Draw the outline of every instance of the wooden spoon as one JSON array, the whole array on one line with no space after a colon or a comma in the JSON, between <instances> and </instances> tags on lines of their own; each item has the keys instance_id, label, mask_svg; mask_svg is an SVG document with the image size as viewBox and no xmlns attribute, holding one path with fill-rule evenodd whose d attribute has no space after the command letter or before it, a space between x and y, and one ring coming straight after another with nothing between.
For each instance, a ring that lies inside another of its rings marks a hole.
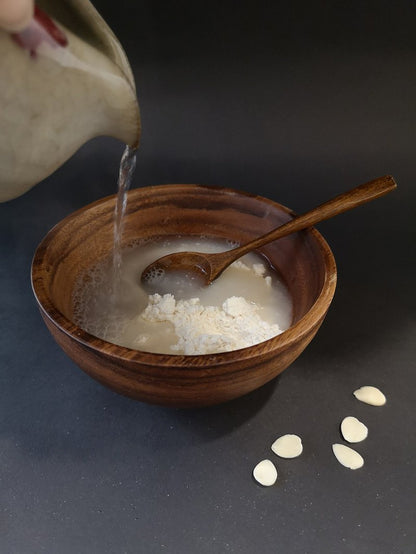
<instances>
[{"instance_id":1,"label":"wooden spoon","mask_svg":"<svg viewBox=\"0 0 416 554\"><path fill-rule=\"evenodd\" d=\"M142 272L141 280L144 285L157 286L157 282L169 273L179 273L198 280L201 285L208 285L220 275L233 262L249 252L285 236L304 229L382 196L395 189L397 185L392 176L387 175L361 185L332 199L301 215L295 217L290 221L262 236L234 249L218 253L180 252L169 254L158 259L147 266Z\"/></svg>"}]
</instances>

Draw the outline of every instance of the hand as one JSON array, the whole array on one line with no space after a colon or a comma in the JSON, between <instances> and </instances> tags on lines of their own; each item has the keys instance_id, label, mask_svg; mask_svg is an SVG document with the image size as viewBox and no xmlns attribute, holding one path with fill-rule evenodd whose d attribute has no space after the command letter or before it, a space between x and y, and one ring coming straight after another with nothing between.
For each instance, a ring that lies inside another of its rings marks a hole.
<instances>
[{"instance_id":1,"label":"hand","mask_svg":"<svg viewBox=\"0 0 416 554\"><path fill-rule=\"evenodd\" d=\"M9 32L17 32L23 30L29 23L33 17L34 5L34 0L0 0L0 29L3 29Z\"/></svg>"}]
</instances>

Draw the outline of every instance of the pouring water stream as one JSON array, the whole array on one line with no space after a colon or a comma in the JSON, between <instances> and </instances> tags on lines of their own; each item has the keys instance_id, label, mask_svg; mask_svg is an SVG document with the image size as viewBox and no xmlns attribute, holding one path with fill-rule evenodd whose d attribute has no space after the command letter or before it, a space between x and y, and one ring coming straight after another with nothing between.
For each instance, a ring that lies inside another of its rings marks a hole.
<instances>
[{"instance_id":1,"label":"pouring water stream","mask_svg":"<svg viewBox=\"0 0 416 554\"><path fill-rule=\"evenodd\" d=\"M114 232L113 255L113 281L114 293L118 288L120 283L121 277L122 250L121 245L127 202L127 194L130 187L136 164L136 156L137 150L127 145L123 153L120 164L118 183L118 189L115 206L114 217Z\"/></svg>"}]
</instances>

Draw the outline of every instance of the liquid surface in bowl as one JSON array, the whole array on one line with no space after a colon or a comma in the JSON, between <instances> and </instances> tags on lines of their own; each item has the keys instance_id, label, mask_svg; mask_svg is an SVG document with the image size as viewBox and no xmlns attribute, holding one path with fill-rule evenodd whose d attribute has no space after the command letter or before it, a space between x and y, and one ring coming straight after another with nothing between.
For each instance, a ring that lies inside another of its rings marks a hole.
<instances>
[{"instance_id":1,"label":"liquid surface in bowl","mask_svg":"<svg viewBox=\"0 0 416 554\"><path fill-rule=\"evenodd\" d=\"M174 276L166 283L162 294L151 294L141 286L140 277L143 270L149 263L162 256L174 252L188 250L206 252L216 252L232 248L230 242L200 238L176 238L147 244L135 244L123 249L119 275L115 282L112 260L106 260L90 270L79 279L73 298L75 323L90 333L110 342L131 348L157 353L180 354L202 354L232 350L255 344L278 334L290 326L292 319L292 302L287 289L277 273L269 268L264 259L254 254L246 255L231 266L215 281L208 287L201 287L197 284Z\"/></svg>"}]
</instances>

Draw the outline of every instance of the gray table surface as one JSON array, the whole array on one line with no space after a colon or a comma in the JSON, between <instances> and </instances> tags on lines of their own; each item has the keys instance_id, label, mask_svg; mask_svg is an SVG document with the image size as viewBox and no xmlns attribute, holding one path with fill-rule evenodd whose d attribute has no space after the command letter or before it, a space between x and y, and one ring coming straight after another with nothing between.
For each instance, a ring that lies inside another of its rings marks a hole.
<instances>
[{"instance_id":1,"label":"gray table surface","mask_svg":"<svg viewBox=\"0 0 416 554\"><path fill-rule=\"evenodd\" d=\"M333 249L339 271L338 290L325 322L311 345L281 377L250 395L220 406L186 412L138 403L107 390L79 370L56 345L41 321L31 290L30 265L35 248L47 231L66 214L114 191L122 145L106 137L89 142L57 172L23 196L0 207L0 551L5 554L209 553L406 554L416 553L415 334L415 97L416 89L414 15L410 1L344 4L337 2L270 7L265 1L236 11L217 2L203 5L205 18L200 17L199 6L185 2L164 7L149 3L113 2L95 2L120 37L131 60L138 86L143 118L143 139L133 186L186 182L229 186L273 198L299 212L361 182L388 173L395 175L400 188L389 196L318 226ZM330 446L340 440L339 423L345 415L354 415L369 425L369 438L356 447L366 460L363 468L353 472L337 464ZM298 433L304 440L304 454L295 460L278 459L269 449L274 439L284 433ZM279 475L275 486L263 489L252 480L253 465L267 456L277 464ZM387 405L376 408L357 402L351 391L366 383L380 387L387 396Z\"/></svg>"}]
</instances>

